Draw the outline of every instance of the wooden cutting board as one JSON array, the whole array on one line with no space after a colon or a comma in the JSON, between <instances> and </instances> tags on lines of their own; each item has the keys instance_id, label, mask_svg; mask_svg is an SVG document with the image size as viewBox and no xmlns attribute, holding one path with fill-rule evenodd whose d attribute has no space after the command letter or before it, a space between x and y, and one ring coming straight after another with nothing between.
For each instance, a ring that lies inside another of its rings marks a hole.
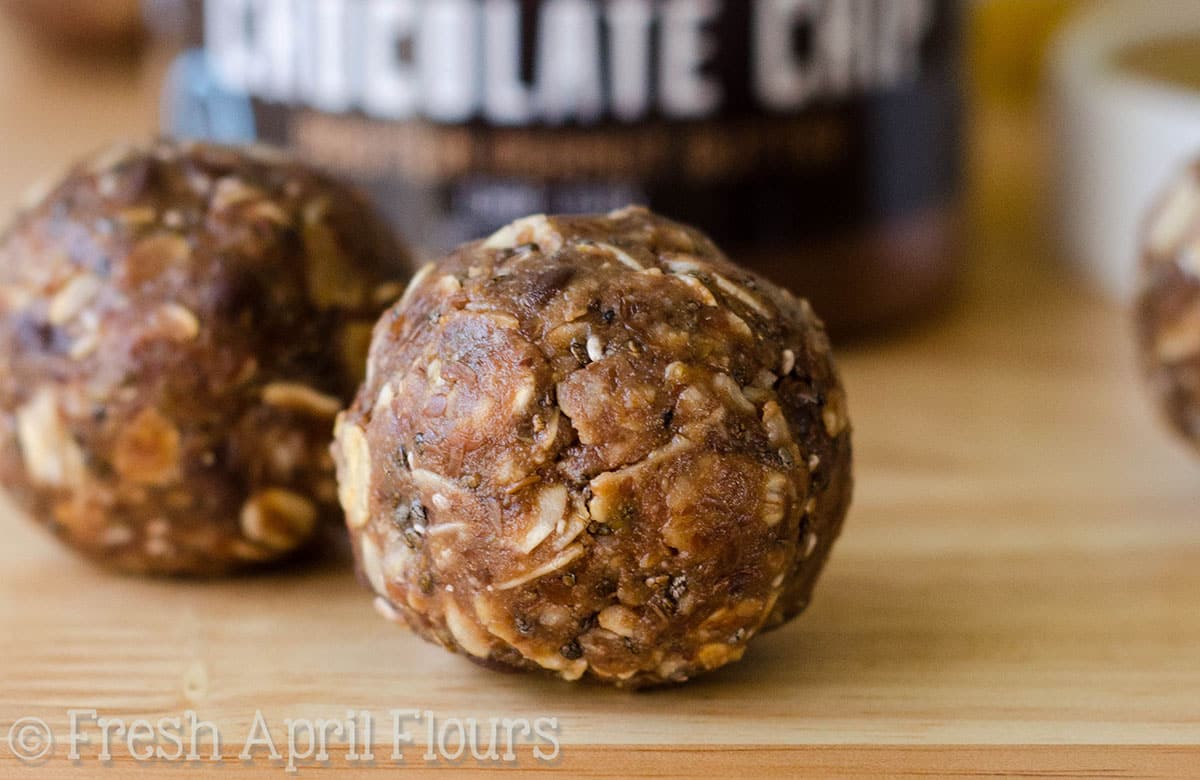
<instances>
[{"instance_id":1,"label":"wooden cutting board","mask_svg":"<svg viewBox=\"0 0 1200 780\"><path fill-rule=\"evenodd\" d=\"M1200 770L1200 464L1161 430L1138 384L1126 316L1058 269L1037 216L1034 135L987 121L978 134L968 271L959 301L936 320L895 338L841 351L856 429L858 489L852 515L808 614L756 643L742 663L680 689L634 694L488 672L430 646L379 619L342 559L279 574L213 582L149 581L105 574L65 553L6 503L0 516L0 775L103 778L104 773L181 777L177 762L136 760L116 733L110 763L100 762L100 727L84 717L79 761L69 760L70 709L131 723L194 713L221 730L223 764L195 760L191 771L279 777L288 767L261 749L250 762L237 758L260 719L285 757L289 718L301 738L305 722L369 712L375 725L375 762L347 758L347 738L330 738L328 763L301 772L514 770L512 762L425 760L425 722L404 721L415 742L400 765L391 761L391 710L430 712L451 739L466 718L556 719L545 762L521 745L514 768L576 776L956 776L976 774L1187 776ZM0 24L0 209L6 214L21 188L40 173L112 136L151 132L154 100L127 66L53 63L37 55ZM56 742L32 770L14 756L13 744L36 751L38 721L44 719Z\"/></svg>"}]
</instances>

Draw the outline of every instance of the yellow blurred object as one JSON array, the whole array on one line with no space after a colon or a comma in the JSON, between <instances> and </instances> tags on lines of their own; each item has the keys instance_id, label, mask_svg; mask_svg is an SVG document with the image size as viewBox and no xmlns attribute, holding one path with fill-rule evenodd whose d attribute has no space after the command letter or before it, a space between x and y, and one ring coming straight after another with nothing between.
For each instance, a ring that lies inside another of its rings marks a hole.
<instances>
[{"instance_id":1,"label":"yellow blurred object","mask_svg":"<svg viewBox=\"0 0 1200 780\"><path fill-rule=\"evenodd\" d=\"M983 101L1021 108L1029 106L1039 93L1045 55L1053 36L1074 12L1089 5L1088 0L980 0L974 4L969 29L969 61L973 90Z\"/></svg>"}]
</instances>

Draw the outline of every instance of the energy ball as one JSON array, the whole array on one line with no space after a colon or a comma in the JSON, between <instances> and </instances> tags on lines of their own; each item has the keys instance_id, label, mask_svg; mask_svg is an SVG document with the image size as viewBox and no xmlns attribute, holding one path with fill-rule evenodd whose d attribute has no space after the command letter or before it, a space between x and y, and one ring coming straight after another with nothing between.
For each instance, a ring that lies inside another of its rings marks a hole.
<instances>
[{"instance_id":1,"label":"energy ball","mask_svg":"<svg viewBox=\"0 0 1200 780\"><path fill-rule=\"evenodd\" d=\"M373 323L401 289L387 281L404 255L387 229L352 191L271 152L163 142L148 148L114 147L73 168L43 196L34 196L0 239L0 480L21 507L79 552L118 569L146 573L209 575L279 560L306 546L325 517L341 525L330 445L334 417L358 386Z\"/></svg>"},{"instance_id":2,"label":"energy ball","mask_svg":"<svg viewBox=\"0 0 1200 780\"><path fill-rule=\"evenodd\" d=\"M1200 163L1194 163L1176 180L1151 213L1143 240L1140 293L1137 304L1137 323L1141 353L1152 391L1171 424L1196 448L1200 451Z\"/></svg>"},{"instance_id":3,"label":"energy ball","mask_svg":"<svg viewBox=\"0 0 1200 780\"><path fill-rule=\"evenodd\" d=\"M493 667L548 670L570 681L586 677L627 688L681 682L739 659L755 634L782 624L804 609L845 516L851 493L851 449L845 397L822 325L805 301L732 264L703 234L634 207L599 217L530 217L420 270L405 295L376 325L364 385L352 407L339 417L334 446L340 493L362 577L374 589L376 609L431 641Z\"/></svg>"}]
</instances>

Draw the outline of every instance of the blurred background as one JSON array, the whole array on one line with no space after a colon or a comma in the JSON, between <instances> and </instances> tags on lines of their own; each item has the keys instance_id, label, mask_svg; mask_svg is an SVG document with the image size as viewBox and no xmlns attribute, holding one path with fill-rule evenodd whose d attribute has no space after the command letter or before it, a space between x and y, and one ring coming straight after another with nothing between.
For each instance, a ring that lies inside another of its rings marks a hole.
<instances>
[{"instance_id":1,"label":"blurred background","mask_svg":"<svg viewBox=\"0 0 1200 780\"><path fill-rule=\"evenodd\" d=\"M1140 217L1169 174L1200 144L1200 8L1188 0L1137 3L1078 0L827 1L809 18L778 16L793 28L765 78L760 51L771 47L743 10L697 17L695 4L608 3L604 42L582 34L566 15L539 14L547 2L513 1L510 38L500 2L476 18L444 10L471 4L426 2L414 29L442 31L437 48L393 14L367 20L354 15L368 4L253 0L1 0L0 9L0 212L11 212L26 188L109 141L166 132L221 140L278 142L371 188L418 250L433 254L529 212L602 210L636 200L709 230L731 254L811 298L838 336L882 335L952 307L970 275L992 274L983 245L1005 230L1046 236L1036 250L1018 253L1046 273L1075 267L1080 290L1098 289L1117 302L1129 298ZM546 44L555 34L614 48L598 59L604 93L588 104L589 63ZM419 69L419 92L405 109L400 80L370 75L396 61ZM670 75L671 62L690 55L716 75L707 80ZM381 24L394 33L388 50L373 60L370 29ZM626 43L648 86L612 64ZM324 76L346 61L359 79ZM455 103L468 81L481 98ZM291 20L280 8L314 7ZM720 96L706 108L704 89L720 90ZM706 66L700 46L719 49ZM557 86L541 72L566 73ZM450 48L463 56L423 53Z\"/></svg>"}]
</instances>

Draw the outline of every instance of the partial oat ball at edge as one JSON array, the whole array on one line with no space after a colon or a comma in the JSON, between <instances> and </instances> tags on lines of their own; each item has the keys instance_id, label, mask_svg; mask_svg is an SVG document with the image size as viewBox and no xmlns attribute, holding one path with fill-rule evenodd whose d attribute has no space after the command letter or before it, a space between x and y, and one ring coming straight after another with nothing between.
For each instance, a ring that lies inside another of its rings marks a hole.
<instances>
[{"instance_id":1,"label":"partial oat ball at edge","mask_svg":"<svg viewBox=\"0 0 1200 780\"><path fill-rule=\"evenodd\" d=\"M1188 442L1200 452L1200 163L1191 163L1175 180L1152 209L1147 219L1142 243L1140 288L1136 308L1136 320L1142 363L1155 399L1168 422Z\"/></svg>"},{"instance_id":2,"label":"partial oat ball at edge","mask_svg":"<svg viewBox=\"0 0 1200 780\"><path fill-rule=\"evenodd\" d=\"M399 292L407 255L360 195L270 149L162 142L150 146L114 146L77 165L26 203L0 241L0 481L21 507L68 545L105 565L132 572L203 575L259 566L290 556L310 543L323 521L341 523L329 447L334 416L355 394L373 322Z\"/></svg>"},{"instance_id":3,"label":"partial oat ball at edge","mask_svg":"<svg viewBox=\"0 0 1200 780\"><path fill-rule=\"evenodd\" d=\"M845 396L822 325L806 302L731 263L699 232L633 207L602 217L531 217L424 268L375 329L365 382L353 406L339 418L334 449L342 501L362 577L374 592L378 610L433 642L492 667L544 670L570 680L587 678L625 687L677 683L739 659L754 636L801 613L842 525L851 494L851 448Z\"/></svg>"}]
</instances>

